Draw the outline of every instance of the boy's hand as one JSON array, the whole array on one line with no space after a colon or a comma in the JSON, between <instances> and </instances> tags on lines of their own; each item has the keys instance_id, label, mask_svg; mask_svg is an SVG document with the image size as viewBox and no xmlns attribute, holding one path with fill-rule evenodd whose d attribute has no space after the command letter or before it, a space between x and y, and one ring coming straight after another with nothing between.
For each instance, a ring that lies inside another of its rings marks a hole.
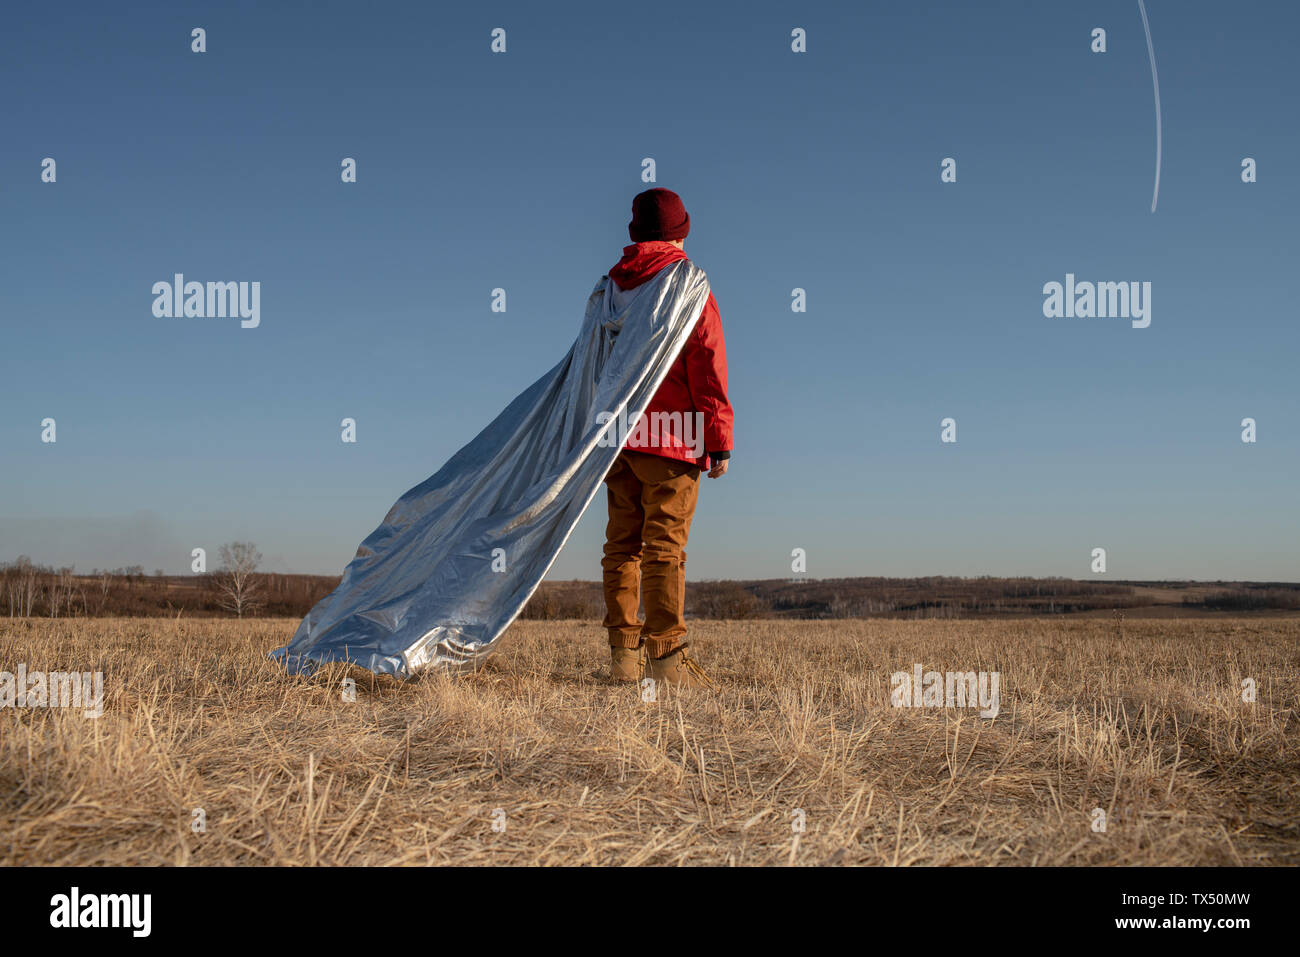
<instances>
[{"instance_id":1,"label":"boy's hand","mask_svg":"<svg viewBox=\"0 0 1300 957\"><path fill-rule=\"evenodd\" d=\"M712 465L712 467L708 473L709 477L715 479L721 477L727 472L730 459L724 459L719 461L715 461Z\"/></svg>"}]
</instances>

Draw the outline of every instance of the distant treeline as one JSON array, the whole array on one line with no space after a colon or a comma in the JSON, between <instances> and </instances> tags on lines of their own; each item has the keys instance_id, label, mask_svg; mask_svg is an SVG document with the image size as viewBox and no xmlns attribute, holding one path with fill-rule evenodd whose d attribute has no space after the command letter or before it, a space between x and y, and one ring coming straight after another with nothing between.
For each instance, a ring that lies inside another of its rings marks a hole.
<instances>
[{"instance_id":1,"label":"distant treeline","mask_svg":"<svg viewBox=\"0 0 1300 957\"><path fill-rule=\"evenodd\" d=\"M231 617L229 603L221 588L222 573L170 576L157 571L147 576L140 565L80 574L69 568L58 569L37 565L21 558L14 562L0 565L0 617L34 616L39 617ZM339 577L268 573L257 573L258 615L300 617L339 584Z\"/></svg>"},{"instance_id":2,"label":"distant treeline","mask_svg":"<svg viewBox=\"0 0 1300 957\"><path fill-rule=\"evenodd\" d=\"M914 619L1035 616L1138 609L1162 605L1192 611L1300 611L1300 583L1202 582L1096 582L1057 578L973 578L927 577L906 579L870 578L696 582L687 584L687 614L691 617L725 619L768 618L815 619L881 617ZM604 613L601 585L595 582L545 582L524 610L522 617L535 619L600 618Z\"/></svg>"},{"instance_id":3,"label":"distant treeline","mask_svg":"<svg viewBox=\"0 0 1300 957\"><path fill-rule=\"evenodd\" d=\"M1193 612L1257 612L1300 611L1300 583L1204 582L1097 582L1066 579L929 577L904 579L876 578L694 582L687 585L687 612L690 617L722 619L775 618L812 619L878 617L914 619L1035 616L1131 610L1156 607ZM170 576L157 572L149 576L138 566L80 574L69 568L53 569L22 560L0 565L0 617L231 617L230 606L220 587L219 574ZM257 616L302 617L340 582L337 576L256 573ZM557 581L543 583L521 614L526 619L601 619L605 613L600 582Z\"/></svg>"}]
</instances>

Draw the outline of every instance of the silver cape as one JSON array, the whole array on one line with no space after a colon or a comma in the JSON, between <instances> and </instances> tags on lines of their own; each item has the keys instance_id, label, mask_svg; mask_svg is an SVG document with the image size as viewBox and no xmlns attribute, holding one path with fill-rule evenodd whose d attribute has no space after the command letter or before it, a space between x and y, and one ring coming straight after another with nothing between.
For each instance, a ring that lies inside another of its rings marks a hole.
<instances>
[{"instance_id":1,"label":"silver cape","mask_svg":"<svg viewBox=\"0 0 1300 957\"><path fill-rule=\"evenodd\" d=\"M346 660L374 671L408 678L427 668L469 670L478 667L531 597L594 497L626 438L618 423L636 422L659 387L702 313L710 291L705 273L686 259L668 266L638 288L621 310L614 307L614 284L603 276L589 298L581 332L564 359L509 404L504 411L433 476L405 493L358 549L336 589L310 611L287 646L270 653L292 672L309 672L322 662Z\"/></svg>"}]
</instances>

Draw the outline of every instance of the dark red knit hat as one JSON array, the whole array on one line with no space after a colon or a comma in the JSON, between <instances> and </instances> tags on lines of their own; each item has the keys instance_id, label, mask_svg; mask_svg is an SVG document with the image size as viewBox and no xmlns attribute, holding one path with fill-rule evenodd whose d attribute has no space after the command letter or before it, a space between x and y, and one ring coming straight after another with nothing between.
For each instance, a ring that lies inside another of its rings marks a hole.
<instances>
[{"instance_id":1,"label":"dark red knit hat","mask_svg":"<svg viewBox=\"0 0 1300 957\"><path fill-rule=\"evenodd\" d=\"M634 243L656 240L670 241L684 239L690 231L690 218L678 194L665 188L653 188L637 195L632 202L633 218L629 225L629 235Z\"/></svg>"}]
</instances>

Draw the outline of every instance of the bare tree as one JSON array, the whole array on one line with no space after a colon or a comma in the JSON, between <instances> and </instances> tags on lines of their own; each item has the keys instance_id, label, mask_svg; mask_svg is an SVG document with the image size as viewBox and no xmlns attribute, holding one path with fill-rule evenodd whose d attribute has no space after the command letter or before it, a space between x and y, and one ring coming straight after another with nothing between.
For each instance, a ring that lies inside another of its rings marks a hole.
<instances>
[{"instance_id":1,"label":"bare tree","mask_svg":"<svg viewBox=\"0 0 1300 957\"><path fill-rule=\"evenodd\" d=\"M218 595L217 601L220 606L242 618L245 612L253 612L264 605L262 582L255 572L263 557L251 542L232 542L220 546L221 566L216 575L215 582Z\"/></svg>"},{"instance_id":2,"label":"bare tree","mask_svg":"<svg viewBox=\"0 0 1300 957\"><path fill-rule=\"evenodd\" d=\"M48 587L48 609L49 617L56 618L62 613L70 617L73 613L73 604L76 592L76 584L73 567L59 568L56 574L52 575Z\"/></svg>"},{"instance_id":3,"label":"bare tree","mask_svg":"<svg viewBox=\"0 0 1300 957\"><path fill-rule=\"evenodd\" d=\"M99 592L98 605L98 613L103 614L113 583L113 574L105 569L100 575L98 579Z\"/></svg>"},{"instance_id":4,"label":"bare tree","mask_svg":"<svg viewBox=\"0 0 1300 957\"><path fill-rule=\"evenodd\" d=\"M22 555L5 570L10 617L31 617L34 612L35 601L38 591L38 570L29 557Z\"/></svg>"}]
</instances>

